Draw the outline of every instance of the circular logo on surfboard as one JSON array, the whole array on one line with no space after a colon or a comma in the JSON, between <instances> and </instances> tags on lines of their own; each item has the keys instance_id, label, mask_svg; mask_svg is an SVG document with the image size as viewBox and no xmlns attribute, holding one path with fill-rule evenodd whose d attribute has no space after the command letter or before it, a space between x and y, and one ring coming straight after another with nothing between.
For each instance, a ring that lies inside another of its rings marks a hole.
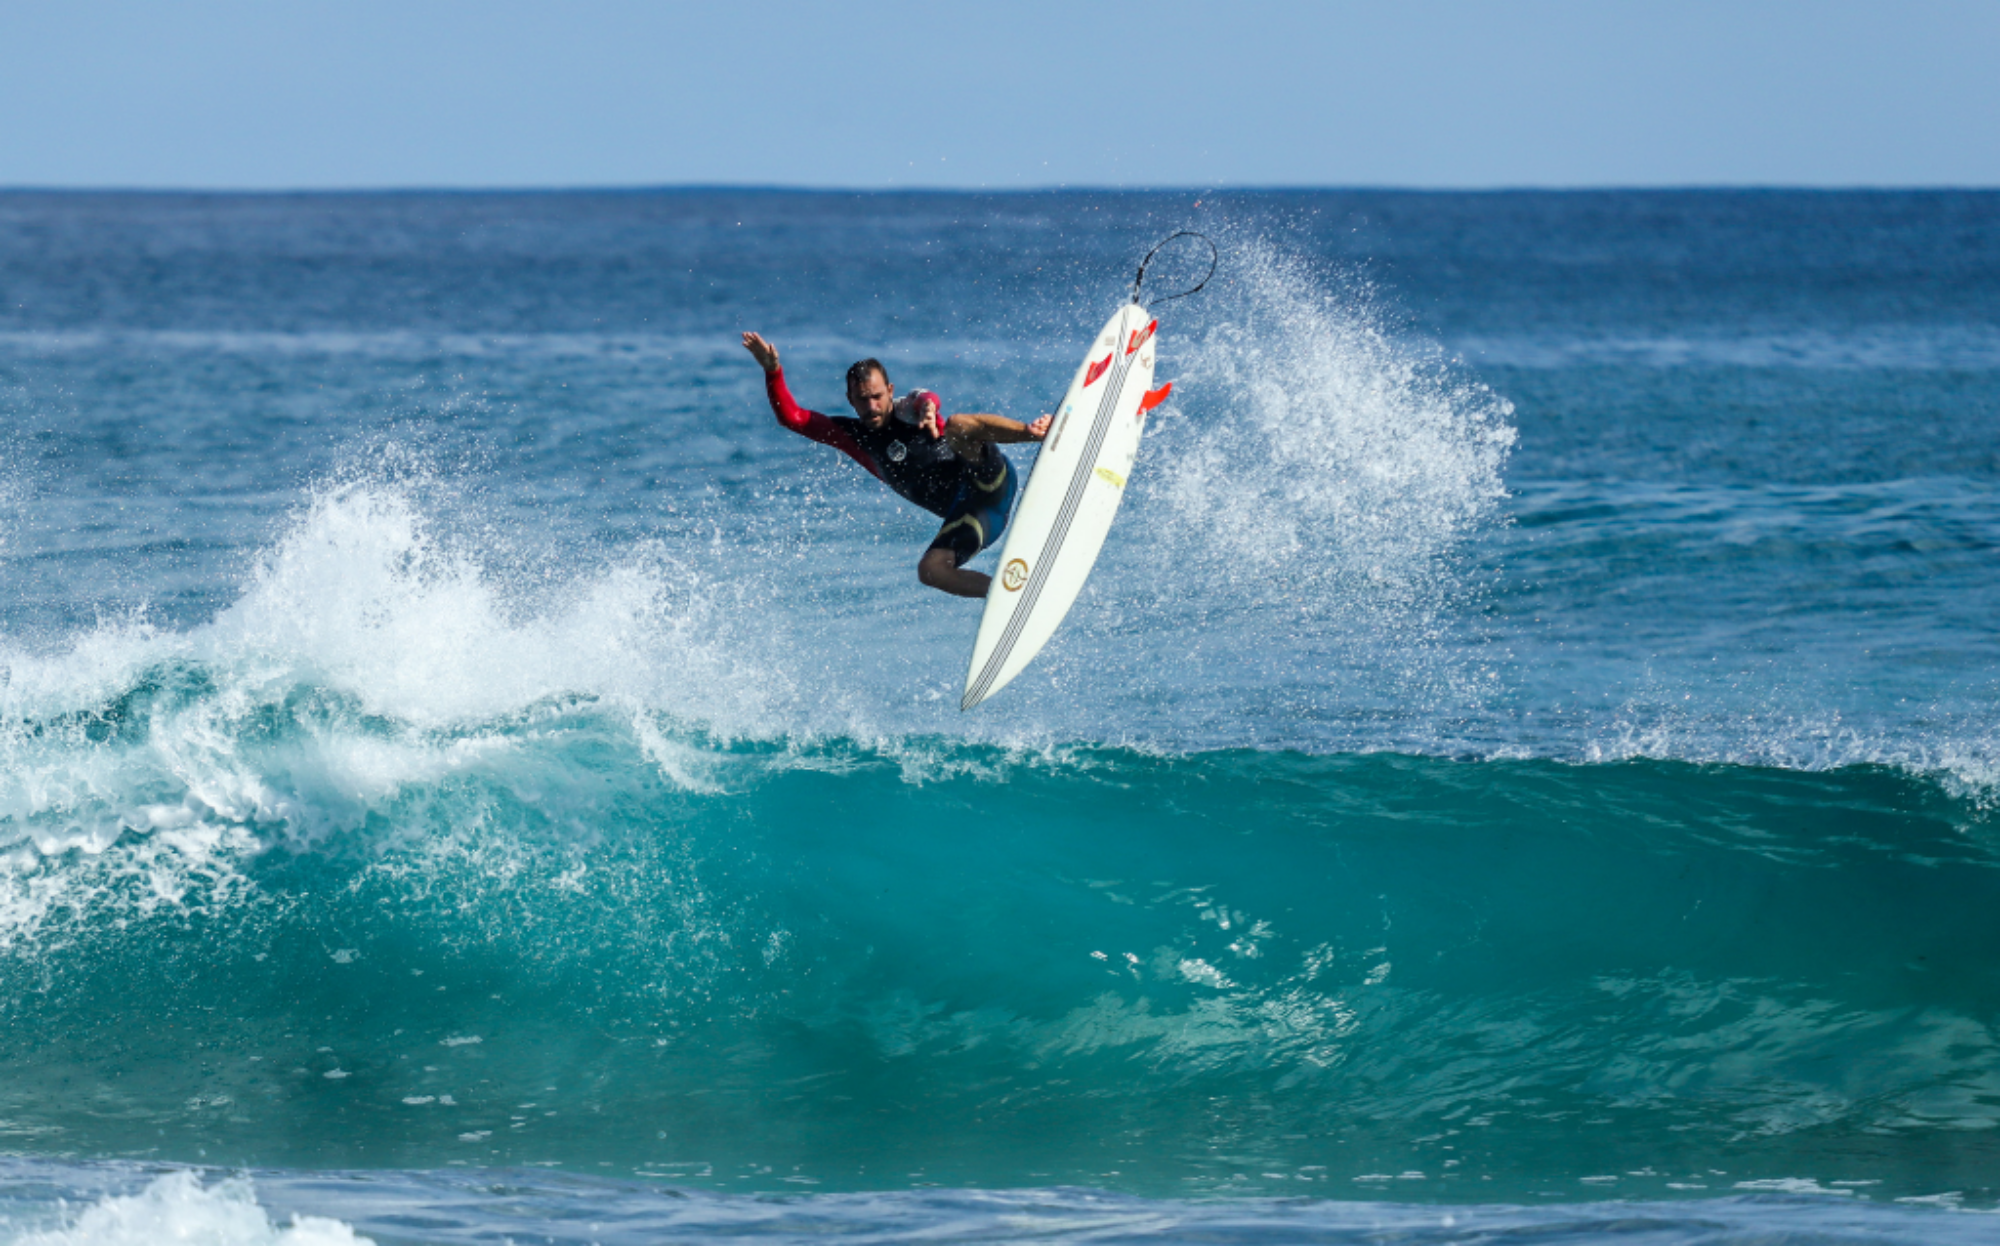
<instances>
[{"instance_id":1,"label":"circular logo on surfboard","mask_svg":"<svg viewBox=\"0 0 2000 1246\"><path fill-rule=\"evenodd\" d=\"M1028 573L1028 567L1024 560L1017 558L1009 561L1003 569L1001 575L1002 586L1009 591L1018 591L1025 583Z\"/></svg>"}]
</instances>

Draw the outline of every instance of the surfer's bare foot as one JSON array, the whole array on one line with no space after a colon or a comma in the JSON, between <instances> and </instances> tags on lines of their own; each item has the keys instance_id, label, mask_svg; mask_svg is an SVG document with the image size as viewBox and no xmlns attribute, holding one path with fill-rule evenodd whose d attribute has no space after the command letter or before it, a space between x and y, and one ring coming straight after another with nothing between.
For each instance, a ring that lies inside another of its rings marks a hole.
<instances>
[{"instance_id":1,"label":"surfer's bare foot","mask_svg":"<svg viewBox=\"0 0 2000 1246\"><path fill-rule=\"evenodd\" d=\"M956 566L951 551L946 549L931 549L926 552L919 564L918 577L923 584L953 595L970 598L982 598L986 595L991 579L988 575Z\"/></svg>"},{"instance_id":2,"label":"surfer's bare foot","mask_svg":"<svg viewBox=\"0 0 2000 1246\"><path fill-rule=\"evenodd\" d=\"M742 343L757 361L766 373L776 372L779 368L779 353L776 347L756 332L743 332Z\"/></svg>"}]
</instances>

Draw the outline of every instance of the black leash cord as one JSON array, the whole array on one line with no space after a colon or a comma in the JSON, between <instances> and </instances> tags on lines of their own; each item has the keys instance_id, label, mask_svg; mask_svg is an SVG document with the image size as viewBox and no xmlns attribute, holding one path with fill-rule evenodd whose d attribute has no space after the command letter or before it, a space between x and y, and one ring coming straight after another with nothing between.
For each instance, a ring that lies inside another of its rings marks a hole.
<instances>
[{"instance_id":1,"label":"black leash cord","mask_svg":"<svg viewBox=\"0 0 2000 1246\"><path fill-rule=\"evenodd\" d=\"M1200 282L1188 290L1156 300L1154 305L1191 295L1200 291L1214 275L1219 262L1219 251L1212 239L1196 231L1182 230L1169 235L1149 251L1139 266L1132 293L1132 303L1136 305L1140 300L1140 294L1147 268L1159 251L1169 243L1181 237L1192 237L1199 238L1211 247L1211 263L1209 271Z\"/></svg>"}]
</instances>

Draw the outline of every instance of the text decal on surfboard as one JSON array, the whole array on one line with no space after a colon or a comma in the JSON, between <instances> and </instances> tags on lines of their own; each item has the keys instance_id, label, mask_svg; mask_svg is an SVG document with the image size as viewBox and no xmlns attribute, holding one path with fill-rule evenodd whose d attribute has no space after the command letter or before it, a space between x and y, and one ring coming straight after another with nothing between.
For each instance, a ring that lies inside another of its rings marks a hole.
<instances>
[{"instance_id":1,"label":"text decal on surfboard","mask_svg":"<svg viewBox=\"0 0 2000 1246\"><path fill-rule=\"evenodd\" d=\"M1112 360L1112 354L1107 354L1104 359L1090 366L1085 376L1084 388L1087 388L1098 380L1108 368Z\"/></svg>"}]
</instances>

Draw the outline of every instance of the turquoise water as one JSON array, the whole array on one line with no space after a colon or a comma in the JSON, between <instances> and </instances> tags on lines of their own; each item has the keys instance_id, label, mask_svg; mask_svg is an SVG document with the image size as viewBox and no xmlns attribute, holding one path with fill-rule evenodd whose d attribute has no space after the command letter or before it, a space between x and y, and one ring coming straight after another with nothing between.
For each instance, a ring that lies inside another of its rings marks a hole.
<instances>
[{"instance_id":1,"label":"turquoise water","mask_svg":"<svg viewBox=\"0 0 2000 1246\"><path fill-rule=\"evenodd\" d=\"M2000 244L1992 195L855 196L696 192L594 196L0 196L0 1226L95 1241L192 1225L220 1240L645 1240L716 1233L1317 1238L1658 1235L1660 1240L1977 1240L2000 1193L2000 832L1994 798ZM1098 572L1057 642L990 706L956 711L976 610L916 585L929 525L848 464L774 426L738 331L772 336L802 401L827 410L849 359L872 353L955 408L1038 414L1153 238L1188 219L1223 244L1217 286L1162 311L1160 376L1173 380Z\"/></svg>"}]
</instances>

